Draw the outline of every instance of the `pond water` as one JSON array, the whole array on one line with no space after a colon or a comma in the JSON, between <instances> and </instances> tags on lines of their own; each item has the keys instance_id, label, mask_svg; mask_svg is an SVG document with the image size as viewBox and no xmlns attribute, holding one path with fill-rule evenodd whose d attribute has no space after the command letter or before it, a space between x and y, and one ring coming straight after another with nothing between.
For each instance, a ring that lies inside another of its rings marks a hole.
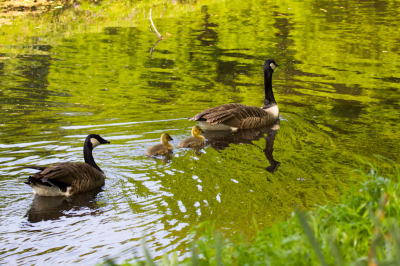
<instances>
[{"instance_id":1,"label":"pond water","mask_svg":"<svg viewBox=\"0 0 400 266\"><path fill-rule=\"evenodd\" d=\"M228 235L239 232L250 240L256 230L288 217L295 208L307 210L318 204L337 201L342 190L351 182L357 182L357 169L361 158L373 162L377 153L399 163L400 41L398 31L400 8L396 1L304 1L266 2L260 0L238 1L187 5L182 3L153 7L153 20L161 34L168 37L157 44L151 58L150 51L157 40L144 17L146 12L139 14L136 22L124 13L102 25L81 28L62 24L62 12L58 15L59 30L40 34L29 32L24 36L13 35L12 26L2 25L1 36L4 45L0 45L1 104L0 133L0 262L9 265L94 264L113 257L118 262L128 258L143 256L142 247L143 237L152 255L156 257L175 249L182 259L187 253L186 245L191 241L190 229L204 221L214 221L217 229ZM273 89L281 112L279 123L263 129L224 134L204 133L209 145L199 151L176 148L179 141L188 136L194 123L187 118L206 108L233 102L262 107L263 99L263 79L262 66L266 58L273 58L280 65L273 75ZM45 198L34 196L24 180L35 171L21 168L26 165L45 165L65 161L83 162L82 146L85 138L90 133L98 133L112 143L94 149L94 159L107 175L106 185L100 190L69 198ZM162 132L168 132L173 136L174 155L168 160L145 157L146 148L157 143ZM168 9L184 9L168 16ZM88 15L76 12L77 20Z\"/></svg>"}]
</instances>

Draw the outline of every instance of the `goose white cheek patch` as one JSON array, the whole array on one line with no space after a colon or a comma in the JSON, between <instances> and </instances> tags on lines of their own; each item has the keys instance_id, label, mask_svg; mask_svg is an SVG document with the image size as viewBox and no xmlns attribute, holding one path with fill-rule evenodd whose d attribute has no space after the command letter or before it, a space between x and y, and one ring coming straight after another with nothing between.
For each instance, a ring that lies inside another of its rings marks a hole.
<instances>
[{"instance_id":1,"label":"goose white cheek patch","mask_svg":"<svg viewBox=\"0 0 400 266\"><path fill-rule=\"evenodd\" d=\"M93 148L94 148L100 145L100 143L97 139L93 138L90 139L90 140L93 146Z\"/></svg>"},{"instance_id":2,"label":"goose white cheek patch","mask_svg":"<svg viewBox=\"0 0 400 266\"><path fill-rule=\"evenodd\" d=\"M273 70L277 67L276 66L274 63L271 63L270 66Z\"/></svg>"}]
</instances>

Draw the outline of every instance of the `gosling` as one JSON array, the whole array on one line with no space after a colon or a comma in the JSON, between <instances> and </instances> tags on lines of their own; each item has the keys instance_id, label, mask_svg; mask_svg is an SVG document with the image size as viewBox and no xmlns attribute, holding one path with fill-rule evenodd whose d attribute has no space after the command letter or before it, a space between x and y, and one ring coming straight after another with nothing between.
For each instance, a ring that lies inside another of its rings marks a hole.
<instances>
[{"instance_id":1,"label":"gosling","mask_svg":"<svg viewBox=\"0 0 400 266\"><path fill-rule=\"evenodd\" d=\"M173 153L173 148L172 144L169 143L169 141L173 140L171 136L167 133L163 133L161 136L160 141L161 139L161 144L157 144L151 147L146 151L146 155L149 156L155 156L160 155L165 156Z\"/></svg>"},{"instance_id":2,"label":"gosling","mask_svg":"<svg viewBox=\"0 0 400 266\"><path fill-rule=\"evenodd\" d=\"M197 125L193 127L191 132L192 136L181 141L178 146L182 148L200 148L204 145L205 139L200 133L202 133L202 130L200 126Z\"/></svg>"}]
</instances>

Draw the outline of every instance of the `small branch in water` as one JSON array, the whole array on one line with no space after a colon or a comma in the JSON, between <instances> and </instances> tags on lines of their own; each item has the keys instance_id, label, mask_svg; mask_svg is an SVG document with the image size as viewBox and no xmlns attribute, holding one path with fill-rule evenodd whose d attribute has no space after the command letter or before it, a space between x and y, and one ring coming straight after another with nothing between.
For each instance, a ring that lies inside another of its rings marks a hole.
<instances>
[{"instance_id":1,"label":"small branch in water","mask_svg":"<svg viewBox=\"0 0 400 266\"><path fill-rule=\"evenodd\" d=\"M152 25L154 29L157 34L157 36L159 39L163 39L163 38L156 28L153 21L151 15L151 11L152 11L150 8L149 20L150 18L151 25Z\"/></svg>"},{"instance_id":2,"label":"small branch in water","mask_svg":"<svg viewBox=\"0 0 400 266\"><path fill-rule=\"evenodd\" d=\"M149 18L151 23L150 27L150 31L154 33L157 36L158 40L155 45L151 48L150 53L151 51L151 59L153 59L153 52L160 41L164 39L158 31L155 26L153 21L151 17L151 8L150 11Z\"/></svg>"}]
</instances>

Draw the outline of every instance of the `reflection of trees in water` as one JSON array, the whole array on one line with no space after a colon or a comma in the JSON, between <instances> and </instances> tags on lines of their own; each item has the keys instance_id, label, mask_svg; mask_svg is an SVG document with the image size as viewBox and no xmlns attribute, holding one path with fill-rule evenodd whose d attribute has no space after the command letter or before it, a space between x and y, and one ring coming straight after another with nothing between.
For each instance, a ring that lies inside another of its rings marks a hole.
<instances>
[{"instance_id":1,"label":"reflection of trees in water","mask_svg":"<svg viewBox=\"0 0 400 266\"><path fill-rule=\"evenodd\" d=\"M58 105L48 99L52 96L66 95L63 93L52 91L48 89L49 83L48 78L50 71L51 61L53 60L51 56L46 54L34 54L32 55L20 55L6 62L7 74L3 76L3 85L6 89L4 93L7 97L0 99L0 103L7 111L6 122L8 126L4 129L10 132L10 136L16 136L15 132L27 134L26 123L43 125L57 122L59 118L48 115L43 115L51 108ZM41 53L48 52L53 48L49 45L35 45L31 48ZM30 127L30 134L41 129L38 127L34 128Z\"/></svg>"},{"instance_id":2,"label":"reflection of trees in water","mask_svg":"<svg viewBox=\"0 0 400 266\"><path fill-rule=\"evenodd\" d=\"M202 30L199 31L201 32L197 37L197 39L201 42L201 46L209 46L215 44L218 40L218 33L212 29L218 27L218 24L212 23L209 22L210 14L209 16L208 10L208 6L204 5L205 6L202 6L201 12L205 14L204 19L204 21L202 25Z\"/></svg>"},{"instance_id":3,"label":"reflection of trees in water","mask_svg":"<svg viewBox=\"0 0 400 266\"><path fill-rule=\"evenodd\" d=\"M202 13L204 13L204 18L201 27L203 28L194 32L198 33L197 38L200 42L200 46L207 50L207 56L211 56L216 65L211 68L216 70L215 71L214 81L221 84L232 87L234 90L238 86L249 86L253 84L244 84L237 81L238 77L241 75L248 75L252 65L234 60L225 61L220 58L223 56L238 58L248 58L249 56L240 52L241 50L234 51L223 49L218 47L219 39L219 33L215 30L219 30L219 25L209 21L210 15L208 12L208 6L204 5L202 8ZM199 62L199 70L204 71L204 62ZM207 88L210 89L215 85L212 81ZM207 81L203 79L202 82ZM191 52L191 54L195 52Z\"/></svg>"},{"instance_id":4,"label":"reflection of trees in water","mask_svg":"<svg viewBox=\"0 0 400 266\"><path fill-rule=\"evenodd\" d=\"M9 76L5 76L6 85L10 91L9 95L10 97L7 103L16 104L29 104L33 101L44 100L48 98L51 94L47 89L49 85L47 78L50 71L50 63L52 59L50 55L19 55L15 60L19 63L14 65L10 64L7 65L8 68L12 67L12 70L8 69ZM33 47L33 49L43 52L48 52L52 49L50 45L38 45ZM18 85L11 86L12 83L17 83ZM10 86L7 86L9 82Z\"/></svg>"},{"instance_id":5,"label":"reflection of trees in water","mask_svg":"<svg viewBox=\"0 0 400 266\"><path fill-rule=\"evenodd\" d=\"M295 22L294 24L292 20L287 19L288 14L279 14L285 16L279 16L277 12L275 12L274 21L274 28L278 29L280 31L275 34L277 38L278 42L276 46L278 47L280 51L284 51L285 53L286 58L289 59L295 54L295 51L290 51L293 53L292 55L288 54L288 50L292 46L294 46L295 42L292 36L291 35L291 30L294 30Z\"/></svg>"},{"instance_id":6,"label":"reflection of trees in water","mask_svg":"<svg viewBox=\"0 0 400 266\"><path fill-rule=\"evenodd\" d=\"M0 76L2 76L3 78L4 74L4 69L5 63L4 61L0 61ZM0 54L0 57L5 57L5 54Z\"/></svg>"},{"instance_id":7,"label":"reflection of trees in water","mask_svg":"<svg viewBox=\"0 0 400 266\"><path fill-rule=\"evenodd\" d=\"M97 189L69 197L46 197L35 195L31 206L26 215L28 222L34 223L42 221L53 220L57 220L61 217L80 217L88 215L87 207L90 211L91 216L92 215L99 212L100 205L96 202L96 195L103 189ZM85 208L85 211L81 213L78 212Z\"/></svg>"}]
</instances>

